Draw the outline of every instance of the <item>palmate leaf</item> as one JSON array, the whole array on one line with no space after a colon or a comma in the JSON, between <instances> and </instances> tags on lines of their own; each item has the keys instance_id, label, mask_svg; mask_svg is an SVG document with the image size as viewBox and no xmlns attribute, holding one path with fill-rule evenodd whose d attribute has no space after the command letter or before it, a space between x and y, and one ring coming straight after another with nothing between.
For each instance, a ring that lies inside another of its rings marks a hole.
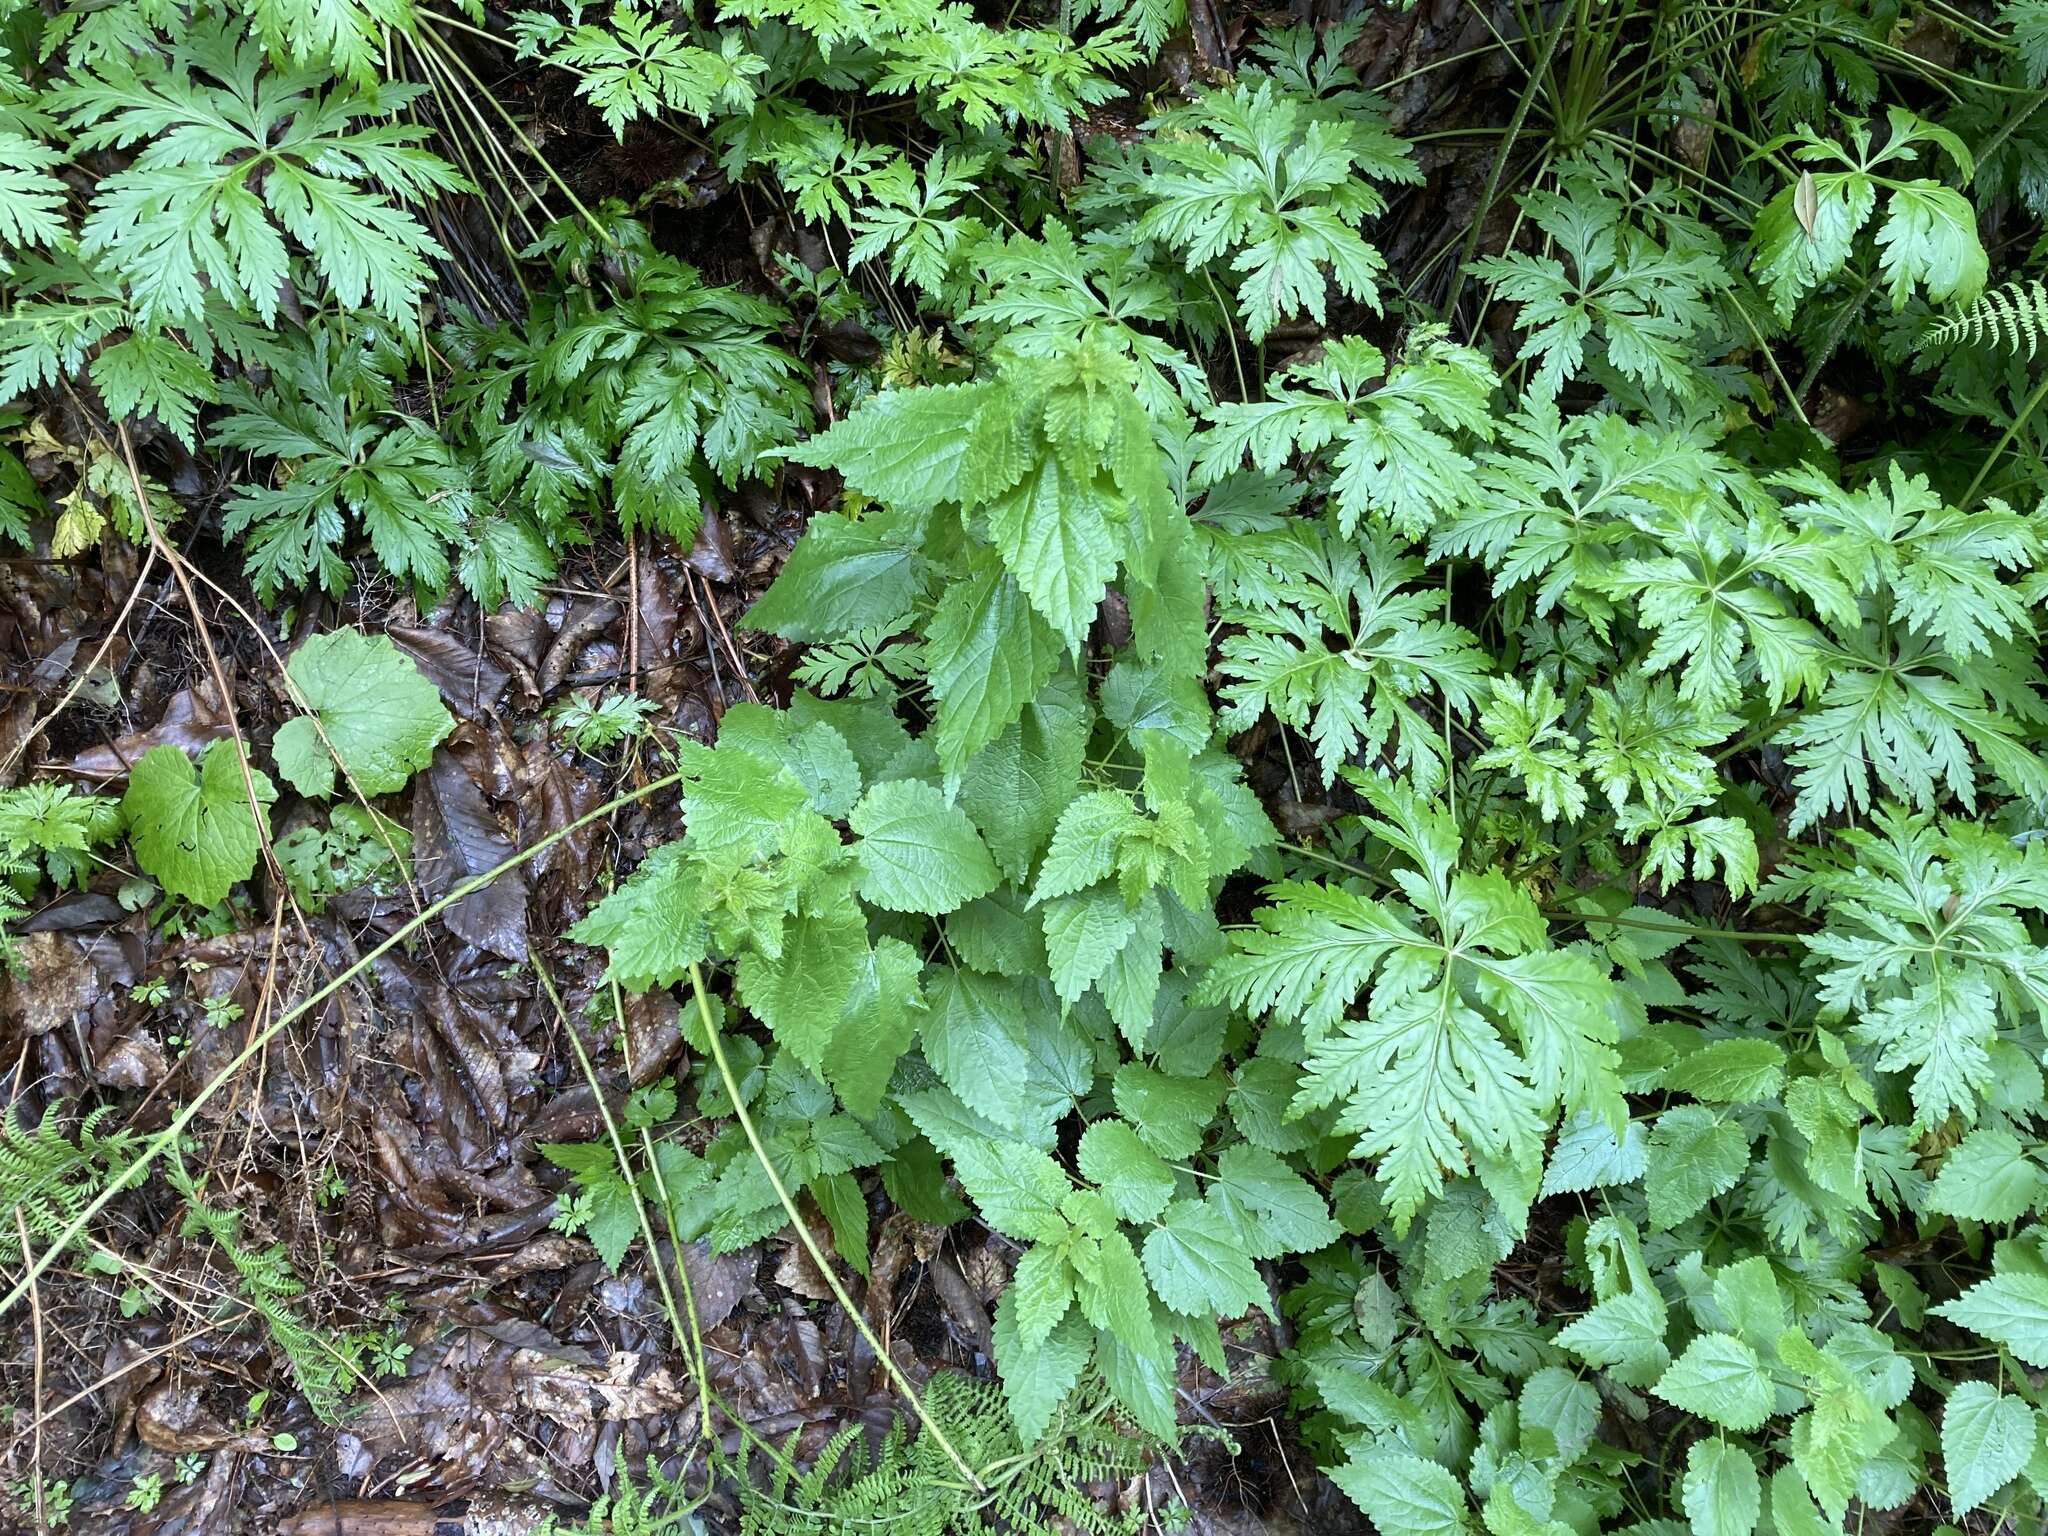
<instances>
[{"instance_id":1,"label":"palmate leaf","mask_svg":"<svg viewBox=\"0 0 2048 1536\"><path fill-rule=\"evenodd\" d=\"M1362 553L1313 524L1298 524L1284 532L1231 539L1233 559L1264 574L1237 583L1238 598L1220 605L1220 617L1241 629L1221 644L1223 726L1234 733L1250 729L1265 712L1309 737L1326 783L1346 761L1387 751L1425 792L1440 784L1445 768L1440 711L1469 716L1485 684L1486 659L1467 630L1436 618L1445 600L1441 590L1402 590L1422 573L1420 564L1385 535L1364 539Z\"/></svg>"},{"instance_id":2,"label":"palmate leaf","mask_svg":"<svg viewBox=\"0 0 2048 1536\"><path fill-rule=\"evenodd\" d=\"M230 25L203 24L187 34L173 56L80 69L50 96L85 149L143 145L127 168L101 179L80 233L79 251L121 275L142 326L197 322L209 291L237 309L274 322L291 266L287 238L297 243L334 297L349 310L368 305L403 326L413 323L439 246L406 206L467 185L445 162L421 147L425 126L361 120L389 112L420 89L390 85L373 98L312 71L267 72L261 43Z\"/></svg>"},{"instance_id":3,"label":"palmate leaf","mask_svg":"<svg viewBox=\"0 0 2048 1536\"><path fill-rule=\"evenodd\" d=\"M1112 76L1137 64L1141 52L1127 31L1113 27L1078 42L1068 31L1020 26L990 27L964 7L882 7L886 20L878 26L872 6L852 8L855 28L867 32L878 45L881 64L874 89L889 94L918 93L928 111L955 112L970 129L983 133L1005 119L1014 119L1068 133L1087 109L1124 94ZM747 0L727 8L728 12L827 8L820 0L800 0L792 7L779 0Z\"/></svg>"},{"instance_id":4,"label":"palmate leaf","mask_svg":"<svg viewBox=\"0 0 2048 1536\"><path fill-rule=\"evenodd\" d=\"M245 566L265 601L317 579L329 592L343 591L351 577L340 547L358 519L387 572L434 592L446 587L451 571L450 547L464 536L472 509L469 479L440 435L413 418L351 407L358 390L375 406L388 401L389 382L362 372L350 354L351 337L342 327L321 328L311 345L293 354L289 367L264 391L236 381L223 390L229 410L212 428L213 443L274 457L291 466L279 484L245 484L228 507L222 525L227 537L248 534Z\"/></svg>"},{"instance_id":5,"label":"palmate leaf","mask_svg":"<svg viewBox=\"0 0 2048 1536\"><path fill-rule=\"evenodd\" d=\"M1401 1227L1441 1188L1446 1175L1477 1167L1541 1168L1541 1145L1558 1105L1620 1119L1610 981L1589 956L1546 949L1544 926L1528 896L1495 872L1476 876L1456 870L1458 832L1446 814L1406 792L1362 777L1357 782L1383 815L1374 828L1415 865L1395 877L1409 902L1367 898L1337 887L1291 883L1271 888L1255 933L1237 936L1204 985L1207 996L1302 1022L1310 1054L1295 1110L1337 1105L1339 1128L1357 1134L1356 1156L1374 1158L1395 1222Z\"/></svg>"},{"instance_id":6,"label":"palmate leaf","mask_svg":"<svg viewBox=\"0 0 2048 1536\"><path fill-rule=\"evenodd\" d=\"M1876 1051L1879 1069L1910 1073L1912 1102L1920 1125L1939 1124L1953 1112L1971 1118L1992 1077L1992 1047L2003 1030L2014 1029L2048 1009L2048 951L2034 943L2020 914L2048 910L2048 851L2031 842L2023 850L1983 829L1910 815L1892 806L1877 813L1874 830L1841 833L1849 858L1833 862L1812 860L1788 888L1826 902L1826 927L1806 940L1815 957L1824 1016L1859 1015L1852 1033Z\"/></svg>"},{"instance_id":7,"label":"palmate leaf","mask_svg":"<svg viewBox=\"0 0 2048 1536\"><path fill-rule=\"evenodd\" d=\"M1421 175L1403 148L1375 119L1362 115L1339 121L1310 112L1302 101L1271 79L1203 93L1197 102L1156 121L1143 147L1149 171L1141 186L1148 203L1135 228L1137 239L1160 241L1183 255L1191 271L1230 257L1248 335L1258 342L1280 321L1304 312L1321 322L1328 283L1377 311L1384 260L1356 231L1363 219L1383 211L1384 200L1365 178L1412 183Z\"/></svg>"},{"instance_id":8,"label":"palmate leaf","mask_svg":"<svg viewBox=\"0 0 2048 1536\"><path fill-rule=\"evenodd\" d=\"M605 287L596 293L572 282L538 300L520 325L461 326L453 338L469 364L449 393L481 442L491 493L517 499L558 544L583 537L578 511L615 513L625 530L654 528L686 545L695 538L708 492L760 472L766 456L794 440L809 423L810 403L794 358L768 338L785 316L778 306L733 288L708 283L696 268L648 248L644 231L623 216L612 230L625 254L608 266ZM580 238L557 224L542 242L545 250ZM899 608L869 616L868 624L897 616Z\"/></svg>"},{"instance_id":9,"label":"palmate leaf","mask_svg":"<svg viewBox=\"0 0 2048 1536\"><path fill-rule=\"evenodd\" d=\"M1152 417L1171 420L1186 411L1206 408L1213 398L1206 375L1183 350L1133 324L1169 320L1176 309L1171 286L1126 243L1097 237L1080 243L1065 223L1048 219L1038 239L1021 233L985 240L973 253L982 277L993 291L963 314L963 320L1007 326L1006 344L1028 355L1037 355L1095 337L1130 353L1137 365L1139 399Z\"/></svg>"},{"instance_id":10,"label":"palmate leaf","mask_svg":"<svg viewBox=\"0 0 2048 1536\"><path fill-rule=\"evenodd\" d=\"M1826 532L1832 562L1856 593L1877 599L1918 633L1935 640L1958 661L1990 654L1995 644L2032 631L2033 624L2023 587L2004 578L2033 568L2045 551L2033 519L1994 499L1968 513L1948 505L1923 474L1909 474L1895 462L1884 479L1875 478L1853 491L1809 466L1778 476L1772 484L1800 498L1784 509L1788 522Z\"/></svg>"},{"instance_id":11,"label":"palmate leaf","mask_svg":"<svg viewBox=\"0 0 2048 1536\"><path fill-rule=\"evenodd\" d=\"M1535 190L1521 197L1522 209L1570 262L1518 252L1480 260L1473 270L1492 281L1496 294L1517 304L1517 323L1527 334L1518 356L1536 362L1532 395L1549 399L1583 370L1590 346L1602 350L1615 369L1637 382L1687 398L1701 387L1693 358L1700 348L1697 339L1713 325L1711 298L1733 282L1717 251L1700 241L1660 243L1631 218L1627 190L1615 167L1596 161L1577 161L1557 169L1561 192Z\"/></svg>"},{"instance_id":12,"label":"palmate leaf","mask_svg":"<svg viewBox=\"0 0 2048 1536\"><path fill-rule=\"evenodd\" d=\"M926 162L921 180L908 160L896 159L868 181L874 200L862 208L851 227L855 237L847 255L850 265L885 256L891 277L909 281L933 297L943 292L954 263L976 244L985 230L979 219L954 212L972 192L984 162L981 157L956 155L949 159L943 146Z\"/></svg>"},{"instance_id":13,"label":"palmate leaf","mask_svg":"<svg viewBox=\"0 0 2048 1536\"><path fill-rule=\"evenodd\" d=\"M1988 772L2036 801L2048 798L2048 769L2025 736L2025 726L2048 717L2048 707L2035 690L2031 662L2015 647L1999 645L1990 656L1962 664L1928 642L1901 636L1888 647L1879 631L1867 630L1842 646L1837 670L1820 695L1819 706L1787 726L1778 739L1788 746L1800 789L1788 829L1802 830L1821 817L1844 809L1865 813L1886 793L1918 808L1930 808L1950 794L1966 808L1976 807L1980 776Z\"/></svg>"},{"instance_id":14,"label":"palmate leaf","mask_svg":"<svg viewBox=\"0 0 2048 1536\"><path fill-rule=\"evenodd\" d=\"M744 51L744 40L737 31L722 35L717 51L698 46L676 32L670 23L626 2L613 5L607 26L588 21L572 27L538 13L520 13L513 25L523 54L572 71L578 76L577 93L591 100L621 143L627 124L667 109L707 122L716 112L747 113L757 100L753 80L767 70L767 61Z\"/></svg>"},{"instance_id":15,"label":"palmate leaf","mask_svg":"<svg viewBox=\"0 0 2048 1536\"><path fill-rule=\"evenodd\" d=\"M1616 608L1602 584L1615 562L1645 548L1635 519L1658 516L1676 495L1710 492L1733 513L1763 502L1764 491L1728 457L1712 450L1706 433L1696 428L1660 430L1630 421L1619 412L1562 416L1554 402L1527 397L1495 426L1500 446L1478 453L1478 495L1445 510L1431 533L1430 558L1454 554L1480 557L1492 571L1496 596L1528 586L1540 616L1561 607L1604 629Z\"/></svg>"},{"instance_id":16,"label":"palmate leaf","mask_svg":"<svg viewBox=\"0 0 2048 1536\"><path fill-rule=\"evenodd\" d=\"M1332 339L1314 361L1297 363L1288 370L1301 384L1275 384L1265 401L1219 404L1210 412L1210 424L1197 439L1196 485L1216 484L1246 462L1271 474L1281 471L1295 453L1318 454L1331 445L1339 529L1349 536L1370 516L1382 518L1406 536L1417 537L1437 520L1480 499L1467 442L1488 440L1496 428L1489 406L1496 380L1491 366L1477 350L1452 343L1442 327L1423 326L1411 334L1403 354L1391 362L1375 347L1353 337Z\"/></svg>"}]
</instances>

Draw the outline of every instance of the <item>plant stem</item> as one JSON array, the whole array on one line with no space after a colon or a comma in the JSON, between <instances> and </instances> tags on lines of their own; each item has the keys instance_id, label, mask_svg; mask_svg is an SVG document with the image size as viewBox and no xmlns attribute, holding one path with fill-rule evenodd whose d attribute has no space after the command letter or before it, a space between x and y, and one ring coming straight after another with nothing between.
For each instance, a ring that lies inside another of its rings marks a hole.
<instances>
[{"instance_id":1,"label":"plant stem","mask_svg":"<svg viewBox=\"0 0 2048 1536\"><path fill-rule=\"evenodd\" d=\"M261 1030L173 1116L166 1126L147 1142L135 1160L88 1203L0 1300L0 1319L7 1316L40 1277L122 1190L139 1183L149 1167L178 1142L205 1104L245 1066L258 1057L283 1029L320 1005L447 909L587 826L682 780L680 771L614 798L457 886L415 915L301 1002L288 1009Z\"/></svg>"},{"instance_id":2,"label":"plant stem","mask_svg":"<svg viewBox=\"0 0 2048 1536\"><path fill-rule=\"evenodd\" d=\"M985 1491L985 1484L928 1413L914 1387L876 1335L865 1317L852 1301L802 1217L760 1139L731 1068L720 1033L714 1020L699 964L693 961L690 967L691 986L705 1037L742 1131L788 1217L799 1240L846 1315L868 1343L891 1380L909 1404L924 1430L978 1493Z\"/></svg>"}]
</instances>

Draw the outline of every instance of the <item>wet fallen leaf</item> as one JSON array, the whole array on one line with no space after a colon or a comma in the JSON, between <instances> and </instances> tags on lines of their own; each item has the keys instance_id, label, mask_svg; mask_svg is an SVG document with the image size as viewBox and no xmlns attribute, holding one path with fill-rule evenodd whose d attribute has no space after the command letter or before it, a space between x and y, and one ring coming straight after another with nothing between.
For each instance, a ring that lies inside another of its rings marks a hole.
<instances>
[{"instance_id":1,"label":"wet fallen leaf","mask_svg":"<svg viewBox=\"0 0 2048 1536\"><path fill-rule=\"evenodd\" d=\"M512 841L495 817L478 786L446 747L437 749L427 773L417 779L412 800L415 874L430 898L438 899L461 883L501 863L515 851ZM517 867L452 905L443 916L448 927L463 939L504 959L523 963L527 956L526 879Z\"/></svg>"}]
</instances>

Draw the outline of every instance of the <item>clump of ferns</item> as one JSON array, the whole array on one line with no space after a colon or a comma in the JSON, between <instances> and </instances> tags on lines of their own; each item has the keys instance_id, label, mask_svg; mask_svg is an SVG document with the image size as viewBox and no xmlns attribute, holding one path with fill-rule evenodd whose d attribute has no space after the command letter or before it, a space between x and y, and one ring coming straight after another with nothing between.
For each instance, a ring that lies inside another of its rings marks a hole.
<instances>
[{"instance_id":1,"label":"clump of ferns","mask_svg":"<svg viewBox=\"0 0 2048 1536\"><path fill-rule=\"evenodd\" d=\"M849 1531L887 1527L893 1536L959 1536L997 1529L1030 1536L1079 1531L1091 1536L1130 1536L1146 1518L1143 1509L1115 1515L1100 1509L1093 1488L1125 1481L1142 1469L1152 1449L1143 1438L1122 1433L1102 1414L1083 1414L1030 1447L1020 1441L998 1388L956 1372L934 1375L923 1395L924 1410L978 1472L980 1487L970 1485L929 1434L911 1435L907 1421L897 1419L872 1456L855 1451L865 1432L858 1422L841 1429L801 1476L790 1459L794 1438L760 1483L751 1479L744 1454L740 1463L742 1536L832 1536Z\"/></svg>"}]
</instances>

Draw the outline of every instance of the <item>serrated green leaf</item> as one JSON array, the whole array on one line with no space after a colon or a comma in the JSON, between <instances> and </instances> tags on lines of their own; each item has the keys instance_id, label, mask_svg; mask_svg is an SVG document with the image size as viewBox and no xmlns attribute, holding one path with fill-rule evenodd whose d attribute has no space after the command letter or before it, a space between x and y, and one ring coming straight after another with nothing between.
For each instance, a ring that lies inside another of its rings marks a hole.
<instances>
[{"instance_id":1,"label":"serrated green leaf","mask_svg":"<svg viewBox=\"0 0 2048 1536\"><path fill-rule=\"evenodd\" d=\"M1059 639L1033 609L1017 584L996 560L985 557L966 580L948 585L926 630L925 647L931 687L935 700L935 745L943 772L957 776L979 767L977 756L1012 728L1059 667L1062 651ZM1022 773L1022 741L1012 747L1013 772Z\"/></svg>"},{"instance_id":2,"label":"serrated green leaf","mask_svg":"<svg viewBox=\"0 0 2048 1536\"><path fill-rule=\"evenodd\" d=\"M1071 672L1056 673L1022 709L1019 717L969 760L961 776L960 802L974 819L1001 871L1020 886L1061 814L1080 787L1081 770L1092 716L1080 680Z\"/></svg>"},{"instance_id":3,"label":"serrated green leaf","mask_svg":"<svg viewBox=\"0 0 2048 1536\"><path fill-rule=\"evenodd\" d=\"M2018 1220L2039 1201L2043 1192L2043 1173L2011 1131L2002 1127L1982 1126L1973 1130L1947 1154L1928 1194L1928 1209L1992 1224Z\"/></svg>"},{"instance_id":4,"label":"serrated green leaf","mask_svg":"<svg viewBox=\"0 0 2048 1536\"><path fill-rule=\"evenodd\" d=\"M1749 1038L1717 1040L1698 1046L1666 1072L1663 1087L1711 1103L1744 1103L1776 1098L1782 1085L1785 1059L1783 1050L1771 1040Z\"/></svg>"},{"instance_id":5,"label":"serrated green leaf","mask_svg":"<svg viewBox=\"0 0 2048 1536\"><path fill-rule=\"evenodd\" d=\"M748 628L777 634L786 639L815 642L833 639L853 631L898 620L910 611L916 592L916 561L923 541L926 519L919 511L889 507L857 520L829 510L813 516L775 581L741 620Z\"/></svg>"},{"instance_id":6,"label":"serrated green leaf","mask_svg":"<svg viewBox=\"0 0 2048 1536\"><path fill-rule=\"evenodd\" d=\"M1470 1530L1469 1507L1457 1479L1444 1467L1411 1454L1378 1445L1361 1445L1344 1465L1331 1471L1331 1478L1371 1520L1382 1536L1464 1536Z\"/></svg>"},{"instance_id":7,"label":"serrated green leaf","mask_svg":"<svg viewBox=\"0 0 2048 1536\"><path fill-rule=\"evenodd\" d=\"M1028 1350L1041 1346L1074 1303L1074 1276L1063 1253L1054 1245L1042 1242L1026 1249L1017 1262L1004 1301L1013 1303L1018 1342Z\"/></svg>"},{"instance_id":8,"label":"serrated green leaf","mask_svg":"<svg viewBox=\"0 0 2048 1536\"><path fill-rule=\"evenodd\" d=\"M1773 1395L1761 1358L1746 1342L1725 1333L1707 1333L1696 1338L1655 1385L1656 1393L1677 1407L1705 1418L1721 1428L1745 1432L1759 1428L1771 1412Z\"/></svg>"},{"instance_id":9,"label":"serrated green leaf","mask_svg":"<svg viewBox=\"0 0 2048 1536\"><path fill-rule=\"evenodd\" d=\"M335 758L356 790L369 797L397 792L430 762L434 748L454 726L437 689L386 636L339 630L307 640L288 658L286 673L309 714L296 717L277 730L272 747L279 771L302 795L324 797L335 793Z\"/></svg>"},{"instance_id":10,"label":"serrated green leaf","mask_svg":"<svg viewBox=\"0 0 2048 1536\"><path fill-rule=\"evenodd\" d=\"M1161 1157L1180 1161L1195 1154L1227 1091L1227 1085L1216 1078L1177 1078L1168 1076L1140 1062L1128 1062L1118 1069L1112 1087L1118 1112Z\"/></svg>"},{"instance_id":11,"label":"serrated green leaf","mask_svg":"<svg viewBox=\"0 0 2048 1536\"><path fill-rule=\"evenodd\" d=\"M932 980L929 1012L924 1023L924 1054L931 1067L965 1104L999 1124L1021 1130L1028 1112L1022 1091L1030 1073L1025 996L1012 981L965 972L938 971Z\"/></svg>"},{"instance_id":12,"label":"serrated green leaf","mask_svg":"<svg viewBox=\"0 0 2048 1536\"><path fill-rule=\"evenodd\" d=\"M2034 1412L2023 1399L2002 1394L1989 1382L1966 1381L1953 1388L1944 1406L1941 1425L1941 1446L1951 1509L1958 1518L1984 1503L2028 1464L2036 1447L2038 1432Z\"/></svg>"},{"instance_id":13,"label":"serrated green leaf","mask_svg":"<svg viewBox=\"0 0 2048 1536\"><path fill-rule=\"evenodd\" d=\"M1751 1536L1761 1510L1761 1485L1752 1455L1740 1445L1715 1437L1695 1442L1689 1453L1681 1487L1681 1503L1696 1536Z\"/></svg>"},{"instance_id":14,"label":"serrated green leaf","mask_svg":"<svg viewBox=\"0 0 2048 1536\"><path fill-rule=\"evenodd\" d=\"M992 386L972 384L895 390L874 397L849 416L789 452L794 461L838 471L852 488L891 507L923 511L957 498L961 465L968 446L970 426ZM801 611L798 597L793 593L786 606L791 615Z\"/></svg>"},{"instance_id":15,"label":"serrated green leaf","mask_svg":"<svg viewBox=\"0 0 2048 1536\"><path fill-rule=\"evenodd\" d=\"M1312 1253L1335 1241L1340 1234L1321 1193L1271 1151L1242 1144L1225 1148L1218 1159L1214 1178L1205 1191L1205 1198L1223 1210L1251 1257L1271 1259L1289 1253Z\"/></svg>"},{"instance_id":16,"label":"serrated green leaf","mask_svg":"<svg viewBox=\"0 0 2048 1536\"><path fill-rule=\"evenodd\" d=\"M1123 1220L1146 1222L1159 1215L1173 1195L1175 1177L1162 1159L1124 1121L1111 1119L1094 1121L1082 1135L1077 1160L1082 1175L1098 1186Z\"/></svg>"},{"instance_id":17,"label":"serrated green leaf","mask_svg":"<svg viewBox=\"0 0 2048 1536\"><path fill-rule=\"evenodd\" d=\"M963 810L949 803L938 788L917 780L899 780L873 785L851 812L848 824L859 840L855 847L862 897L885 910L940 915L992 892L1000 878L984 842Z\"/></svg>"},{"instance_id":18,"label":"serrated green leaf","mask_svg":"<svg viewBox=\"0 0 2048 1536\"><path fill-rule=\"evenodd\" d=\"M684 844L676 841L654 851L624 884L615 889L567 934L574 941L607 949L606 977L632 993L677 984L692 965L708 958L710 935L703 918L698 869L690 861Z\"/></svg>"},{"instance_id":19,"label":"serrated green leaf","mask_svg":"<svg viewBox=\"0 0 2048 1536\"><path fill-rule=\"evenodd\" d=\"M1674 1227L1702 1209L1710 1199L1732 1188L1749 1165L1749 1137L1737 1122L1719 1118L1705 1107L1688 1105L1665 1111L1650 1133L1650 1154L1645 1186L1651 1223L1662 1228Z\"/></svg>"},{"instance_id":20,"label":"serrated green leaf","mask_svg":"<svg viewBox=\"0 0 2048 1536\"><path fill-rule=\"evenodd\" d=\"M232 886L253 874L269 824L269 810L277 791L265 774L251 768L246 779L236 743L216 740L205 749L198 771L180 748L167 745L154 746L135 763L120 806L138 864L169 893L208 908L224 900Z\"/></svg>"},{"instance_id":21,"label":"serrated green leaf","mask_svg":"<svg viewBox=\"0 0 2048 1536\"><path fill-rule=\"evenodd\" d=\"M1063 1003L1074 1004L1102 977L1138 929L1137 915L1131 911L1113 885L1106 883L1090 890L1050 901L1043 907L1043 930L1055 988Z\"/></svg>"},{"instance_id":22,"label":"serrated green leaf","mask_svg":"<svg viewBox=\"0 0 2048 1536\"><path fill-rule=\"evenodd\" d=\"M1068 1313L1037 1346L1027 1346L1020 1336L1015 1295L1007 1289L997 1302L993 1330L996 1359L1006 1401L1022 1443L1033 1446L1044 1434L1057 1410L1075 1388L1092 1351L1091 1332L1077 1311Z\"/></svg>"},{"instance_id":23,"label":"serrated green leaf","mask_svg":"<svg viewBox=\"0 0 2048 1536\"><path fill-rule=\"evenodd\" d=\"M1931 1309L1934 1313L2006 1347L2019 1359L2033 1366L2048 1368L2048 1277L2028 1271L1993 1276L1969 1288L1960 1297Z\"/></svg>"},{"instance_id":24,"label":"serrated green leaf","mask_svg":"<svg viewBox=\"0 0 2048 1536\"><path fill-rule=\"evenodd\" d=\"M1255 1308L1272 1311L1266 1286L1227 1216L1205 1202L1182 1199L1169 1206L1160 1221L1144 1238L1144 1269L1161 1301L1173 1310L1196 1316L1236 1317Z\"/></svg>"}]
</instances>

